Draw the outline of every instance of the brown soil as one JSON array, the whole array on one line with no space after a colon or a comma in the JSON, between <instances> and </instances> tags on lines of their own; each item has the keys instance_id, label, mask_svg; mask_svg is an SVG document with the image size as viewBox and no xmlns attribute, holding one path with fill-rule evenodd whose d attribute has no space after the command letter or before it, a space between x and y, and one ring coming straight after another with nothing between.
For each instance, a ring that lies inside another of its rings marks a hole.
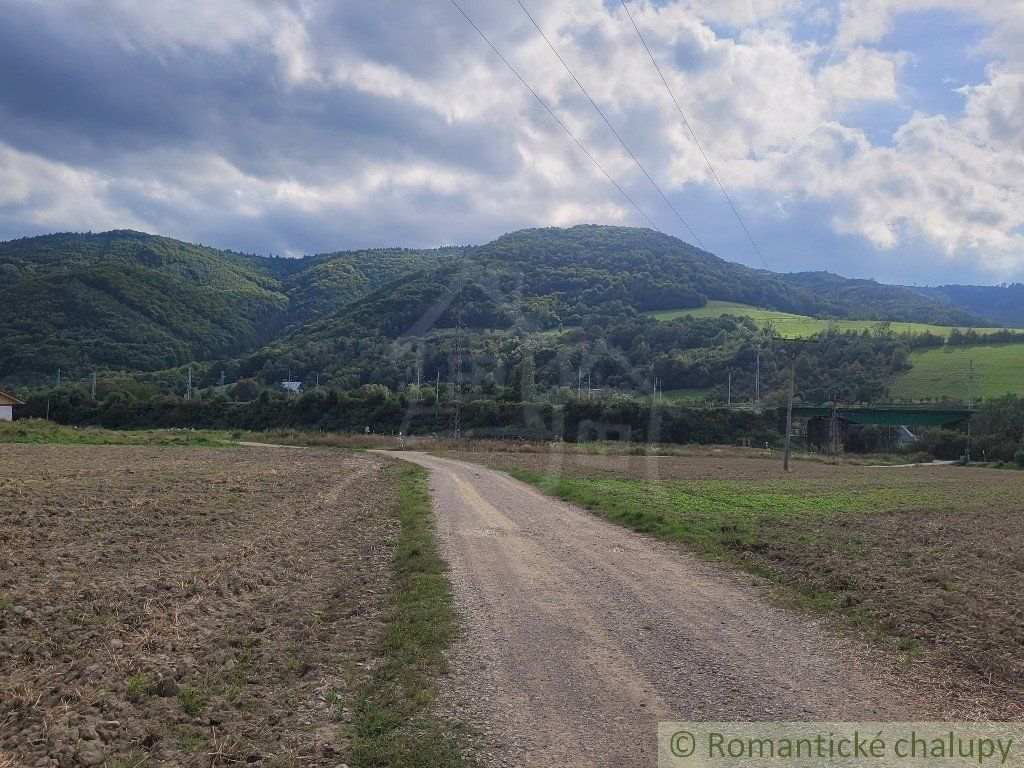
<instances>
[{"instance_id":1,"label":"brown soil","mask_svg":"<svg viewBox=\"0 0 1024 768\"><path fill-rule=\"evenodd\" d=\"M110 446L0 445L0 764L50 766L103 765L122 768L150 766L280 765L335 766L340 762L349 689L369 660L389 584L391 481L380 458L328 450L171 448Z\"/></svg>"}]
</instances>

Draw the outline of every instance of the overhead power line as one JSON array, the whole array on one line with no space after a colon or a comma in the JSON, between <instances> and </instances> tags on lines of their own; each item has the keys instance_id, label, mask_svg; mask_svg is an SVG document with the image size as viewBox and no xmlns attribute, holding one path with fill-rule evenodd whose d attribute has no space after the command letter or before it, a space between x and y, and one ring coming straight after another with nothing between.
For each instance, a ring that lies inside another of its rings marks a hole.
<instances>
[{"instance_id":1,"label":"overhead power line","mask_svg":"<svg viewBox=\"0 0 1024 768\"><path fill-rule=\"evenodd\" d=\"M604 167L552 110L548 105L520 74L466 12L456 0L449 0L453 5L494 52L551 117L619 192L654 230L662 232L632 198L608 172Z\"/></svg>"},{"instance_id":2,"label":"overhead power line","mask_svg":"<svg viewBox=\"0 0 1024 768\"><path fill-rule=\"evenodd\" d=\"M658 63L628 8L625 0L620 1L632 25L652 62L682 121L700 152L736 218L757 255L766 268L770 270L768 263L756 243L709 158L668 83Z\"/></svg>"},{"instance_id":3,"label":"overhead power line","mask_svg":"<svg viewBox=\"0 0 1024 768\"><path fill-rule=\"evenodd\" d=\"M702 249L706 249L700 239L659 186L626 143L570 67L555 47L521 0L516 1L540 35L608 128L626 152L641 171L696 242Z\"/></svg>"}]
</instances>

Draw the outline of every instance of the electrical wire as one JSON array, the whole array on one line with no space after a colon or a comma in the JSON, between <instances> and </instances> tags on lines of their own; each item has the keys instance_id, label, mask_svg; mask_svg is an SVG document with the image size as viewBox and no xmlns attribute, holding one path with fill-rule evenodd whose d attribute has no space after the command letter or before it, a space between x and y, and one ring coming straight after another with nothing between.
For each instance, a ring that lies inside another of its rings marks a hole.
<instances>
[{"instance_id":1,"label":"electrical wire","mask_svg":"<svg viewBox=\"0 0 1024 768\"><path fill-rule=\"evenodd\" d=\"M533 16L521 0L516 1L540 35L597 113L626 152L641 171L692 237L702 249L707 250L700 239L679 212L629 147L567 63L552 43Z\"/></svg>"},{"instance_id":2,"label":"electrical wire","mask_svg":"<svg viewBox=\"0 0 1024 768\"><path fill-rule=\"evenodd\" d=\"M521 83L578 147L591 161L654 230L664 234L653 222L650 218L608 172L604 167L582 143L520 74L481 29L477 25L456 0L449 0L491 49L512 72Z\"/></svg>"},{"instance_id":3,"label":"electrical wire","mask_svg":"<svg viewBox=\"0 0 1024 768\"><path fill-rule=\"evenodd\" d=\"M766 268L770 270L768 263L751 234L709 158L668 83L657 61L629 10L625 0L620 0L625 12L652 62L682 121L700 152L731 209L755 252Z\"/></svg>"}]
</instances>

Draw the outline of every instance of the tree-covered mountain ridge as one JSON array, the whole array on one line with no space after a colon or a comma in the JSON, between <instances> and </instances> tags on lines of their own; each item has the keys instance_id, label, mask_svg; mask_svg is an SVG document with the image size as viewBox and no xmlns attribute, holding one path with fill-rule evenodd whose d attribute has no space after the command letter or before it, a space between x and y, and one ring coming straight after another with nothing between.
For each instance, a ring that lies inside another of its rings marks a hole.
<instances>
[{"instance_id":1,"label":"tree-covered mountain ridge","mask_svg":"<svg viewBox=\"0 0 1024 768\"><path fill-rule=\"evenodd\" d=\"M235 360L255 374L271 356L330 354L367 352L370 337L395 338L461 323L514 335L580 326L601 318L630 317L651 310L699 308L709 300L725 300L812 316L926 322L944 325L986 325L977 316L906 289L821 273L780 274L732 263L675 238L645 229L587 225L573 227L520 230L483 245L424 249L388 248L332 252L298 258L269 257L223 250L139 232L64 233L0 242L0 379L27 384L60 370L75 378L94 370L159 371L195 362Z\"/></svg>"}]
</instances>

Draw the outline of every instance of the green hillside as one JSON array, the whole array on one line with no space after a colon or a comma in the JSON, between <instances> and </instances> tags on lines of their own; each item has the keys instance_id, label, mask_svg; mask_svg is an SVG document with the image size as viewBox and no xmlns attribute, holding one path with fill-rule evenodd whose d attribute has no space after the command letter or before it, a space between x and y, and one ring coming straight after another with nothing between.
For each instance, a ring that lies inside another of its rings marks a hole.
<instances>
[{"instance_id":1,"label":"green hillside","mask_svg":"<svg viewBox=\"0 0 1024 768\"><path fill-rule=\"evenodd\" d=\"M892 392L897 399L948 398L967 400L969 387L969 368L972 362L974 367L974 392L976 397L997 397L1007 393L1024 394L1024 344L991 344L984 345L944 347L913 351L908 358L913 368L896 378L892 385Z\"/></svg>"},{"instance_id":2,"label":"green hillside","mask_svg":"<svg viewBox=\"0 0 1024 768\"><path fill-rule=\"evenodd\" d=\"M663 321L670 321L680 317L691 316L696 318L719 317L725 315L749 317L760 325L770 321L782 338L796 338L807 337L827 329L833 324L841 331L877 330L883 323L877 320L822 319L774 310L765 310L739 303L711 300L706 306L695 309L664 310L645 313L654 318ZM884 323L892 333L921 333L928 332L947 339L954 327L922 323L894 321ZM1000 328L978 327L968 327L981 334L999 332ZM968 326L960 329L967 330Z\"/></svg>"},{"instance_id":3,"label":"green hillside","mask_svg":"<svg viewBox=\"0 0 1024 768\"><path fill-rule=\"evenodd\" d=\"M399 249L327 254L301 259L268 258L225 251L132 231L115 231L99 234L59 234L0 243L0 380L29 383L53 376L59 367L65 377L82 377L94 370L156 371L207 360L234 356L267 344L289 327L316 320L392 278L458 255L458 250L408 251Z\"/></svg>"},{"instance_id":4,"label":"green hillside","mask_svg":"<svg viewBox=\"0 0 1024 768\"><path fill-rule=\"evenodd\" d=\"M464 357L474 384L492 392L515 390L528 372L541 392L572 391L580 370L586 368L596 388L644 395L658 377L666 390L715 390L733 371L736 396L752 387L753 360L762 351L766 388L774 386L782 351L764 343L755 320L741 316L754 305L770 308L781 327L796 335L812 316L860 317L865 307L897 320L946 324L956 310L901 289L827 275L798 279L731 263L667 235L649 230L604 226L519 230L482 246L420 250L389 248L285 259L239 254L135 232L51 235L0 244L0 381L39 386L61 368L65 378L83 380L95 369L142 374L162 392L181 392L185 365L193 366L198 387L249 376L266 385L289 377L346 388L380 384L396 390L415 380L452 376L453 355ZM891 338L874 340L844 339L837 335L801 363L806 398L824 399L841 392L848 400L865 401L885 396L883 381L906 368L907 345ZM697 314L691 323L661 323L642 314L669 312Z\"/></svg>"},{"instance_id":5,"label":"green hillside","mask_svg":"<svg viewBox=\"0 0 1024 768\"><path fill-rule=\"evenodd\" d=\"M907 289L932 300L941 302L1008 326L1024 326L1024 283L1015 283L992 286L964 285L948 285L936 287L912 287Z\"/></svg>"},{"instance_id":6,"label":"green hillside","mask_svg":"<svg viewBox=\"0 0 1024 768\"><path fill-rule=\"evenodd\" d=\"M196 359L236 353L271 338L284 323L288 301L258 258L133 232L118 231L97 235L61 234L0 243L0 370L9 379L53 374L59 366L68 375L82 375L92 367L149 370L177 366Z\"/></svg>"},{"instance_id":7,"label":"green hillside","mask_svg":"<svg viewBox=\"0 0 1024 768\"><path fill-rule=\"evenodd\" d=\"M994 325L994 322L979 321L979 314L946 301L940 301L903 287L881 284L873 280L850 279L826 272L810 272L784 273L779 275L780 280L787 284L809 292L823 302L838 307L840 311L826 312L830 316L841 316L871 320L892 320L948 326ZM762 306L768 305L758 302L747 302ZM853 312L843 310L852 308Z\"/></svg>"}]
</instances>

